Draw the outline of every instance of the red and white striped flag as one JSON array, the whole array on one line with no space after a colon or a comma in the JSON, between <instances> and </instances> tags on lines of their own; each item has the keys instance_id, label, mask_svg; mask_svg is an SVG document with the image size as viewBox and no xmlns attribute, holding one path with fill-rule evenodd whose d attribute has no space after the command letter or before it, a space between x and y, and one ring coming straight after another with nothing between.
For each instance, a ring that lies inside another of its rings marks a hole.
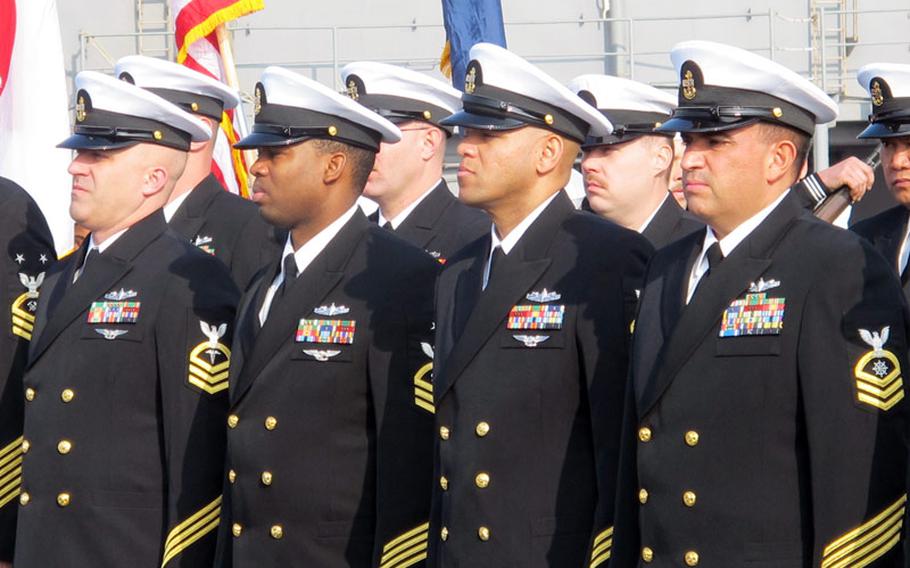
<instances>
[{"instance_id":1,"label":"red and white striped flag","mask_svg":"<svg viewBox=\"0 0 910 568\"><path fill-rule=\"evenodd\" d=\"M230 79L237 76L233 67L232 57L226 62L216 35L216 29L230 21L264 8L264 0L170 0L175 20L175 37L178 50L177 62L232 86L238 88ZM248 166L242 151L233 149L232 145L248 132L242 110L239 106L235 109L225 111L215 144L212 171L227 189L233 193L249 198Z\"/></svg>"}]
</instances>

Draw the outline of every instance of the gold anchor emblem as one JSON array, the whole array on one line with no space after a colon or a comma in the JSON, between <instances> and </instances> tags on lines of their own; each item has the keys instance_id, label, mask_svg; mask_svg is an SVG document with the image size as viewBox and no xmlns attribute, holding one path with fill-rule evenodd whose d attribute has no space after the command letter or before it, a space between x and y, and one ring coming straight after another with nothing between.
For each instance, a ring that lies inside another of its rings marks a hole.
<instances>
[{"instance_id":1,"label":"gold anchor emblem","mask_svg":"<svg viewBox=\"0 0 910 568\"><path fill-rule=\"evenodd\" d=\"M683 97L687 100L693 100L697 93L694 77L691 70L686 70L681 84Z\"/></svg>"},{"instance_id":2,"label":"gold anchor emblem","mask_svg":"<svg viewBox=\"0 0 910 568\"><path fill-rule=\"evenodd\" d=\"M262 92L261 88L258 84L255 89L254 98L254 115L258 115L261 111L261 106Z\"/></svg>"},{"instance_id":3,"label":"gold anchor emblem","mask_svg":"<svg viewBox=\"0 0 910 568\"><path fill-rule=\"evenodd\" d=\"M78 99L77 103L75 107L75 117L77 122L83 122L86 118L85 101L84 97L80 95Z\"/></svg>"},{"instance_id":4,"label":"gold anchor emblem","mask_svg":"<svg viewBox=\"0 0 910 568\"><path fill-rule=\"evenodd\" d=\"M348 81L347 88L347 93L350 98L356 101L359 99L359 91L356 82L352 79Z\"/></svg>"},{"instance_id":5,"label":"gold anchor emblem","mask_svg":"<svg viewBox=\"0 0 910 568\"><path fill-rule=\"evenodd\" d=\"M472 66L469 70L466 76L465 81L465 87L464 92L468 94L474 94L476 87L476 77L477 73L476 68Z\"/></svg>"},{"instance_id":6,"label":"gold anchor emblem","mask_svg":"<svg viewBox=\"0 0 910 568\"><path fill-rule=\"evenodd\" d=\"M874 80L871 86L870 92L873 105L877 107L882 105L884 101L884 97L882 89L880 84L878 80Z\"/></svg>"}]
</instances>

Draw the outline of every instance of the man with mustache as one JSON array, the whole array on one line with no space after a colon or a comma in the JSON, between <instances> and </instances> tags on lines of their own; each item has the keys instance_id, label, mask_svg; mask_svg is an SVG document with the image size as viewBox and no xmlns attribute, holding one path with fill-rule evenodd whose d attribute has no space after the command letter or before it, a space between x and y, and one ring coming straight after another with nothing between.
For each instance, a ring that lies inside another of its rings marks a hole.
<instances>
[{"instance_id":1,"label":"man with mustache","mask_svg":"<svg viewBox=\"0 0 910 568\"><path fill-rule=\"evenodd\" d=\"M396 124L402 132L402 139L394 144L382 143L363 195L379 203L379 209L369 218L415 245L424 249L441 264L464 246L489 231L490 219L480 210L466 206L455 198L442 176L447 141L453 134L453 128L443 126L439 123L460 108L460 92L448 85L418 72L392 65L372 62L354 62L341 69L348 96Z\"/></svg>"},{"instance_id":2,"label":"man with mustache","mask_svg":"<svg viewBox=\"0 0 910 568\"><path fill-rule=\"evenodd\" d=\"M670 55L680 77L679 106L662 128L682 132L687 146L682 161L684 187L690 210L708 226L657 252L649 265L633 341L611 566L722 566L727 567L906 566L901 544L907 496L907 404L903 374L907 367L908 323L899 281L883 258L863 239L811 217L789 189L803 170L814 126L835 120L838 107L827 95L801 76L752 52L710 42L692 41L676 45Z\"/></svg>"},{"instance_id":3,"label":"man with mustache","mask_svg":"<svg viewBox=\"0 0 910 568\"><path fill-rule=\"evenodd\" d=\"M74 134L59 145L77 151L68 170L73 176L71 217L92 232L80 249L49 269L44 280L23 383L24 427L20 445L22 469L14 565L68 567L175 566L211 566L221 502L230 340L238 292L223 264L170 232L161 211L182 172L191 143L204 141L211 135L202 122L152 93L102 74L88 71L77 74Z\"/></svg>"},{"instance_id":4,"label":"man with mustache","mask_svg":"<svg viewBox=\"0 0 910 568\"><path fill-rule=\"evenodd\" d=\"M216 567L421 567L426 556L432 465L433 386L432 381L432 298L438 263L420 249L368 221L356 203L372 169L374 156L382 143L395 143L402 135L394 124L332 89L280 67L268 67L255 88L255 122L252 133L238 143L238 148L258 148L259 156L253 166L255 199L266 221L289 232L282 254L255 278L241 302L231 378L225 499Z\"/></svg>"},{"instance_id":5,"label":"man with mustache","mask_svg":"<svg viewBox=\"0 0 910 568\"><path fill-rule=\"evenodd\" d=\"M436 475L430 536L430 565L437 568L470 567L576 568L587 565L603 566L610 556L616 469L630 330L643 269L652 248L641 235L575 209L564 190L580 146L589 136L610 136L610 121L554 79L510 51L482 42L471 49L462 102L464 109L442 123L462 129L458 178L461 202L485 210L493 219L493 230L464 248L441 273L437 290L437 334L434 393L436 401Z\"/></svg>"},{"instance_id":6,"label":"man with mustache","mask_svg":"<svg viewBox=\"0 0 910 568\"><path fill-rule=\"evenodd\" d=\"M910 203L910 65L875 63L861 68L856 79L870 95L873 112L870 118L870 124L857 138L881 140L882 146L882 167L886 182L898 205L855 225L852 230L868 239L891 264L900 276L904 293L910 300L910 273L907 269L910 246L908 232L908 222Z\"/></svg>"},{"instance_id":7,"label":"man with mustache","mask_svg":"<svg viewBox=\"0 0 910 568\"><path fill-rule=\"evenodd\" d=\"M593 212L643 235L658 249L703 227L701 223L685 212L667 191L674 156L673 133L657 131L657 127L668 119L676 105L675 98L651 86L627 79L602 75L583 75L570 82L568 87L613 122L614 130L610 136L589 138L582 147L584 155L581 165L588 202Z\"/></svg>"},{"instance_id":8,"label":"man with mustache","mask_svg":"<svg viewBox=\"0 0 910 568\"><path fill-rule=\"evenodd\" d=\"M676 141L676 133L658 130L676 107L675 99L655 88L632 80L603 75L584 75L573 80L568 86L610 119L616 128L612 136L586 141L581 169L586 181L587 203L592 211L627 228L641 232L657 250L693 232L704 228L704 224L685 211L685 197L677 199L682 192L682 174L679 166L684 146ZM823 171L804 178L794 186L793 192L799 196L804 207L811 209L824 200L831 191L843 185L850 185L852 198L858 201L874 182L871 168L854 156ZM676 195L667 191L668 183L680 187Z\"/></svg>"}]
</instances>

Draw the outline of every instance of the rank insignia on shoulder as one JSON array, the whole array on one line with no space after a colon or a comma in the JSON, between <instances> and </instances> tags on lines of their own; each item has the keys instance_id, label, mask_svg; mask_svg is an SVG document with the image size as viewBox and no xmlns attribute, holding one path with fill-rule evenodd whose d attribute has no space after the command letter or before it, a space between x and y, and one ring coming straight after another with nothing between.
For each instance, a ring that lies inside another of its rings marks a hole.
<instances>
[{"instance_id":1,"label":"rank insignia on shoulder","mask_svg":"<svg viewBox=\"0 0 910 568\"><path fill-rule=\"evenodd\" d=\"M514 330L556 330L562 328L563 321L565 310L565 305L515 305L509 312L507 323L507 329Z\"/></svg>"},{"instance_id":2,"label":"rank insignia on shoulder","mask_svg":"<svg viewBox=\"0 0 910 568\"><path fill-rule=\"evenodd\" d=\"M308 349L304 349L303 352L305 354L320 362L326 362L340 354L341 354L341 350L330 350Z\"/></svg>"},{"instance_id":3,"label":"rank insignia on shoulder","mask_svg":"<svg viewBox=\"0 0 910 568\"><path fill-rule=\"evenodd\" d=\"M554 291L549 291L545 288L541 291L532 291L525 296L527 300L538 303L547 303L560 300L562 295Z\"/></svg>"},{"instance_id":4,"label":"rank insignia on shoulder","mask_svg":"<svg viewBox=\"0 0 910 568\"><path fill-rule=\"evenodd\" d=\"M206 236L196 235L192 243L195 246L201 250L211 255L215 255L215 249L212 245L214 239L210 236Z\"/></svg>"},{"instance_id":5,"label":"rank insignia on shoulder","mask_svg":"<svg viewBox=\"0 0 910 568\"><path fill-rule=\"evenodd\" d=\"M332 317L333 316L346 314L350 312L349 308L343 305L336 306L333 302L331 305L327 306L323 305L318 307L313 310L315 314L320 315Z\"/></svg>"},{"instance_id":6,"label":"rank insignia on shoulder","mask_svg":"<svg viewBox=\"0 0 910 568\"><path fill-rule=\"evenodd\" d=\"M24 273L19 273L20 282L26 287L27 291L21 294L12 302L11 309L12 333L30 342L35 322L35 315L37 311L39 294L38 290L44 281L45 273L41 272L37 276L32 277Z\"/></svg>"},{"instance_id":7,"label":"rank insignia on shoulder","mask_svg":"<svg viewBox=\"0 0 910 568\"><path fill-rule=\"evenodd\" d=\"M117 301L121 301L130 299L134 298L138 296L137 292L133 290L126 290L122 288L119 290L115 290L105 294L104 298L108 300Z\"/></svg>"},{"instance_id":8,"label":"rank insignia on shoulder","mask_svg":"<svg viewBox=\"0 0 910 568\"><path fill-rule=\"evenodd\" d=\"M295 336L296 343L353 344L356 327L356 320L332 320L310 319L300 319Z\"/></svg>"},{"instance_id":9,"label":"rank insignia on shoulder","mask_svg":"<svg viewBox=\"0 0 910 568\"><path fill-rule=\"evenodd\" d=\"M884 411L889 410L904 398L903 384L899 359L894 353L883 348L890 336L890 326L885 326L880 331L858 330L860 337L872 350L863 354L857 362L854 369L857 391L857 400Z\"/></svg>"},{"instance_id":10,"label":"rank insignia on shoulder","mask_svg":"<svg viewBox=\"0 0 910 568\"><path fill-rule=\"evenodd\" d=\"M729 337L767 335L778 335L782 332L786 302L785 298L770 298L764 293L751 293L742 298L736 299L726 309L721 320L719 337Z\"/></svg>"},{"instance_id":11,"label":"rank insignia on shoulder","mask_svg":"<svg viewBox=\"0 0 910 568\"><path fill-rule=\"evenodd\" d=\"M87 323L109 323L121 324L125 323L132 324L137 323L140 311L141 302L116 301L112 302L93 302L90 307L88 312Z\"/></svg>"},{"instance_id":12,"label":"rank insignia on shoulder","mask_svg":"<svg viewBox=\"0 0 910 568\"><path fill-rule=\"evenodd\" d=\"M129 330L117 329L95 328L95 332L103 336L107 340L114 340L123 335L127 334Z\"/></svg>"},{"instance_id":13,"label":"rank insignia on shoulder","mask_svg":"<svg viewBox=\"0 0 910 568\"><path fill-rule=\"evenodd\" d=\"M780 286L781 285L780 281L773 279L766 281L761 277L758 282L754 282L750 283L749 292L752 293L758 293L765 292L769 290Z\"/></svg>"},{"instance_id":14,"label":"rank insignia on shoulder","mask_svg":"<svg viewBox=\"0 0 910 568\"><path fill-rule=\"evenodd\" d=\"M430 361L421 366L415 374L413 379L414 385L414 401L415 405L432 414L435 414L435 408L433 394L432 372L433 368L434 349L432 345L426 342L421 342L421 349L426 356L430 358Z\"/></svg>"},{"instance_id":15,"label":"rank insignia on shoulder","mask_svg":"<svg viewBox=\"0 0 910 568\"><path fill-rule=\"evenodd\" d=\"M544 335L513 335L514 339L522 343L529 348L534 348L546 341L550 338L550 336Z\"/></svg>"},{"instance_id":16,"label":"rank insignia on shoulder","mask_svg":"<svg viewBox=\"0 0 910 568\"><path fill-rule=\"evenodd\" d=\"M188 383L210 394L215 394L228 388L228 380L231 352L227 346L219 340L227 333L227 322L216 326L203 321L199 321L200 329L207 339L194 347L189 354Z\"/></svg>"}]
</instances>

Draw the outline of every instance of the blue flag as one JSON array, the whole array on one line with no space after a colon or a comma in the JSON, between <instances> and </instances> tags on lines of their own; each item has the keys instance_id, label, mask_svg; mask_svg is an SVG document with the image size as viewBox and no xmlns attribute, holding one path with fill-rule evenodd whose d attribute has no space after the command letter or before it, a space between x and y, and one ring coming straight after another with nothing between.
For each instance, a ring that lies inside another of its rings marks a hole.
<instances>
[{"instance_id":1,"label":"blue flag","mask_svg":"<svg viewBox=\"0 0 910 568\"><path fill-rule=\"evenodd\" d=\"M450 75L454 86L462 91L471 47L477 43L486 42L506 47L505 34L500 0L442 0L443 12L447 43L439 66L446 75Z\"/></svg>"}]
</instances>

